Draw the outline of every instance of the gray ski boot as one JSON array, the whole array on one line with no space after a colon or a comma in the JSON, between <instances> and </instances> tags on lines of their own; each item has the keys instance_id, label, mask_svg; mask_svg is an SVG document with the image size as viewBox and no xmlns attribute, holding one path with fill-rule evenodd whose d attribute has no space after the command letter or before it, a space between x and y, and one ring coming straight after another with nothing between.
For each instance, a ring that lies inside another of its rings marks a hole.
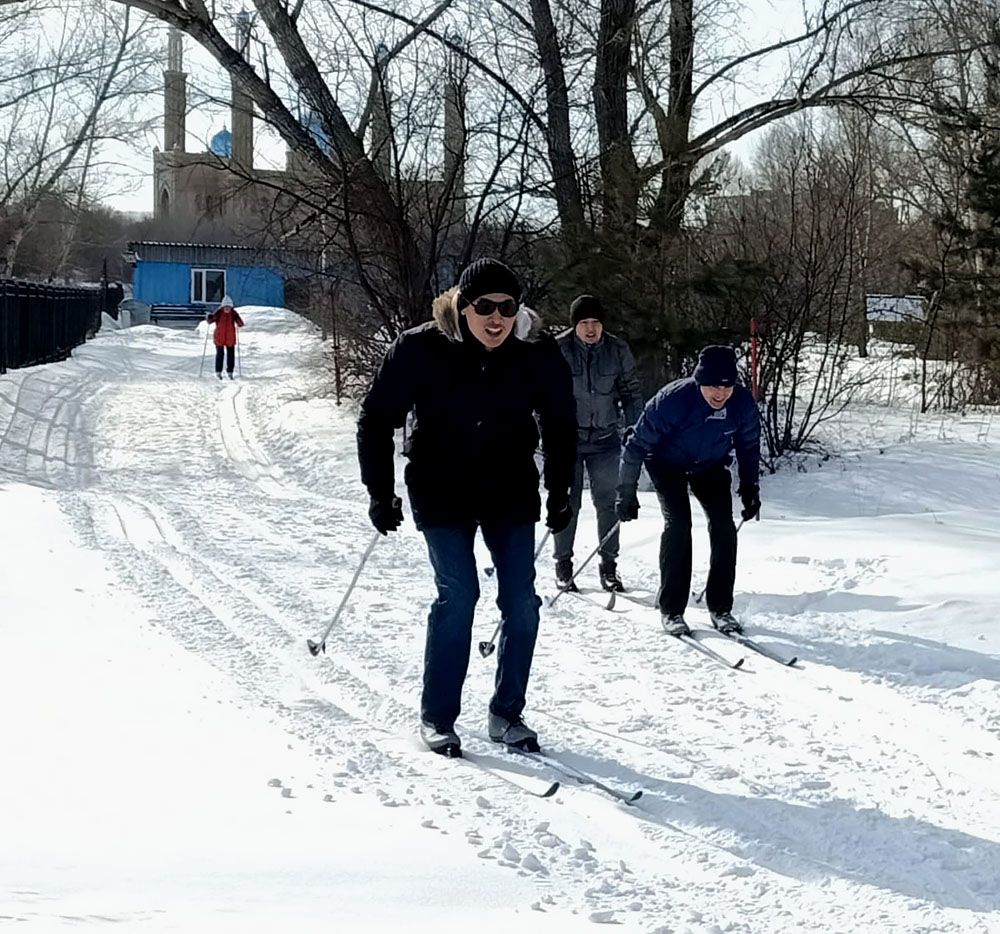
<instances>
[{"instance_id":1,"label":"gray ski boot","mask_svg":"<svg viewBox=\"0 0 1000 934\"><path fill-rule=\"evenodd\" d=\"M710 619L714 628L725 635L736 634L743 634L743 629L742 624L733 616L731 612L714 612L710 611Z\"/></svg>"},{"instance_id":2,"label":"gray ski boot","mask_svg":"<svg viewBox=\"0 0 1000 934\"><path fill-rule=\"evenodd\" d=\"M422 720L420 728L420 734L423 741L432 752L450 758L461 758L461 740L452 728L437 727Z\"/></svg>"},{"instance_id":3,"label":"gray ski boot","mask_svg":"<svg viewBox=\"0 0 1000 934\"><path fill-rule=\"evenodd\" d=\"M488 719L488 731L491 741L501 743L525 752L536 752L540 751L536 732L527 726L519 716L512 718L507 718L490 711Z\"/></svg>"},{"instance_id":4,"label":"gray ski boot","mask_svg":"<svg viewBox=\"0 0 1000 934\"><path fill-rule=\"evenodd\" d=\"M663 614L661 617L661 622L664 632L673 636L691 636L691 631L682 614Z\"/></svg>"}]
</instances>

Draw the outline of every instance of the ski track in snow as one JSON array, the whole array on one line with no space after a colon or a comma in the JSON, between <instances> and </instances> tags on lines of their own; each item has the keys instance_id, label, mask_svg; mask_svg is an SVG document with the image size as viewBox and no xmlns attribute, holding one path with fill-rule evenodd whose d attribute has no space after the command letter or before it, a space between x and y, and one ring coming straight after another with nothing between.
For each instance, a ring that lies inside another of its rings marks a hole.
<instances>
[{"instance_id":1,"label":"ski track in snow","mask_svg":"<svg viewBox=\"0 0 1000 934\"><path fill-rule=\"evenodd\" d=\"M607 783L644 792L636 807L625 807L530 761L508 756L486 741L483 729L494 664L472 651L461 730L469 749L518 778L537 774L563 782L554 800L535 800L469 763L443 761L424 752L415 739L425 611L433 593L422 541L411 524L379 543L324 656L312 660L304 641L323 632L371 534L355 460L352 412L324 408L331 418L312 439L294 422L317 379L294 365L318 360L319 343L308 327L274 311L279 326L244 331L244 380L197 379L201 334L142 328L102 335L65 363L0 376L0 476L57 490L84 544L102 553L121 581L141 598L156 626L239 686L247 711L280 726L313 753L317 785L348 807L351 794L373 795L386 806L412 809L414 822L467 839L471 859L491 860L534 879L538 909L569 908L585 923L615 922L644 931L1000 931L1000 794L995 777L1000 751L1000 659L931 637L902 638L887 618L934 612L934 605L871 592L896 559L887 554L850 554L911 519L883 515L871 538L826 557L811 554L807 520L787 520L770 549L742 560L738 586L749 581L748 560L767 567L786 585L785 593L740 593L751 635L803 660L802 671L789 670L715 637L710 647L746 659L746 672L730 672L659 634L657 613L622 600L615 616L568 597L544 612L527 713L548 748ZM657 524L650 504L623 535L622 571L635 587L654 588ZM484 577L475 642L496 624L495 583ZM539 590L552 595L548 557L539 562ZM768 538L767 522L741 532L741 542ZM592 515L580 524L581 543L593 537ZM692 608L690 622L705 626L705 612Z\"/></svg>"}]
</instances>

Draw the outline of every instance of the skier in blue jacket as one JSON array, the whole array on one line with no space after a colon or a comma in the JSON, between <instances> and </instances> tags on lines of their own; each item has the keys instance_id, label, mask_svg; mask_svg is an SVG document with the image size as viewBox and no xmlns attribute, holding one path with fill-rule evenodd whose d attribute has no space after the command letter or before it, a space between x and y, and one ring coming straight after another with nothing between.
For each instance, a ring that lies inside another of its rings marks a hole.
<instances>
[{"instance_id":1,"label":"skier in blue jacket","mask_svg":"<svg viewBox=\"0 0 1000 934\"><path fill-rule=\"evenodd\" d=\"M736 532L732 512L731 452L736 451L743 520L758 519L761 507L759 491L760 428L758 408L750 392L737 382L736 353L727 346L704 347L693 375L667 384L647 404L622 452L615 512L623 523L638 518L637 483L644 462L659 499L664 522L660 548L661 584L657 598L665 631L675 636L691 633L683 617L690 588L692 564L690 489L706 513L711 547L710 570L705 594L712 624L723 633L742 632L742 627L732 614L737 548Z\"/></svg>"}]
</instances>

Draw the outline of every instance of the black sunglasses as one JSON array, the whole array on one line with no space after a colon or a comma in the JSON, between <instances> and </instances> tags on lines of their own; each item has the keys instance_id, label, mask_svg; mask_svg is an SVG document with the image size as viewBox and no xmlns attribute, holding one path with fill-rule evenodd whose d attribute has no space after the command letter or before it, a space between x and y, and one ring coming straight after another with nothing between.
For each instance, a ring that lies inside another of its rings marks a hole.
<instances>
[{"instance_id":1,"label":"black sunglasses","mask_svg":"<svg viewBox=\"0 0 1000 934\"><path fill-rule=\"evenodd\" d=\"M516 314L518 310L518 303L512 298L508 298L498 302L488 298L480 297L470 303L477 315L485 317L490 316L495 311L499 312L503 318L513 318Z\"/></svg>"}]
</instances>

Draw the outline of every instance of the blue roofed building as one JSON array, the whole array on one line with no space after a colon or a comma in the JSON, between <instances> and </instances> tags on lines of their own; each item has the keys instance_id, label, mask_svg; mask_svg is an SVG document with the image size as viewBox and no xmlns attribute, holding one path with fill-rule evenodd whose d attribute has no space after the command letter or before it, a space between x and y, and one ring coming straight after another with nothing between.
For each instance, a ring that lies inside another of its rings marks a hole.
<instances>
[{"instance_id":1,"label":"blue roofed building","mask_svg":"<svg viewBox=\"0 0 1000 934\"><path fill-rule=\"evenodd\" d=\"M171 313L164 316L178 321L186 317L199 320L206 309L214 310L225 294L231 296L236 306L256 305L280 307L285 306L285 289L287 280L306 278L319 268L315 254L306 251L279 249L261 249L239 245L137 241L129 243L126 258L133 268L133 298L151 307L151 319L156 320L158 308L170 307Z\"/></svg>"}]
</instances>

